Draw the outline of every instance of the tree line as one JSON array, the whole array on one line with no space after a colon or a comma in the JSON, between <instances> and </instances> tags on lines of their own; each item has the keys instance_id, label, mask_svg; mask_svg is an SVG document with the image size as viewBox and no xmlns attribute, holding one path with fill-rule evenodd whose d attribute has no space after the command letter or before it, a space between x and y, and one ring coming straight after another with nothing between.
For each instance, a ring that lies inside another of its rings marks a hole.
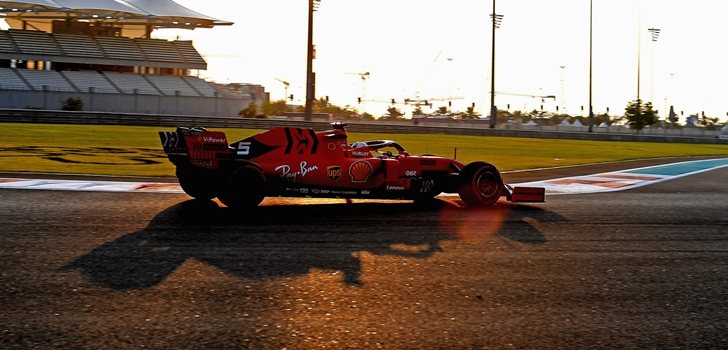
<instances>
[{"instance_id":1,"label":"tree line","mask_svg":"<svg viewBox=\"0 0 728 350\"><path fill-rule=\"evenodd\" d=\"M656 110L654 110L651 102L646 102L639 99L627 102L623 116L612 116L607 113L594 114L594 126L604 125L623 124L638 132L647 127L656 124L668 128L679 128L684 126L678 123L678 116L672 112L666 121L660 121ZM331 116L335 119L354 120L378 120L387 121L407 119L404 112L395 106L390 106L385 114L376 118L368 113L358 113L354 107L348 105L343 107L332 104L325 97L313 101L313 112L326 114ZM507 123L536 121L540 125L558 125L566 119L570 124L578 121L583 125L589 125L588 117L554 113L535 110L530 112L497 110L497 123ZM244 109L240 111L239 115L246 118L262 118L290 113L304 113L305 106L294 106L287 104L286 100L275 100L273 101L266 101L259 105L252 103ZM474 106L469 106L463 111L452 111L446 106L438 107L433 114L428 114L423 111L421 105L416 105L411 117L419 116L426 117L436 115L458 120L471 120L480 119L480 115L475 112ZM719 129L719 118L697 115L690 115L687 121L697 126L702 126L709 130Z\"/></svg>"}]
</instances>

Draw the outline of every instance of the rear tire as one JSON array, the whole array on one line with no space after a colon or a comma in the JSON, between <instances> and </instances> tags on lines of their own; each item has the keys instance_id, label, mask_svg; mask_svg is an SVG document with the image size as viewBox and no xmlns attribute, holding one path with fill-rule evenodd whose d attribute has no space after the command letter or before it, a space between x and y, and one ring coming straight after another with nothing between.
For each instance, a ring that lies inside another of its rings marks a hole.
<instances>
[{"instance_id":1,"label":"rear tire","mask_svg":"<svg viewBox=\"0 0 728 350\"><path fill-rule=\"evenodd\" d=\"M462 181L458 188L458 194L468 207L480 207L489 206L495 204L501 196L503 185L501 175L495 166L487 163L478 162L469 164L461 173Z\"/></svg>"},{"instance_id":2,"label":"rear tire","mask_svg":"<svg viewBox=\"0 0 728 350\"><path fill-rule=\"evenodd\" d=\"M176 173L180 186L187 195L199 200L209 200L216 197L219 190L215 176L211 171L194 167L195 166L177 166Z\"/></svg>"},{"instance_id":3,"label":"rear tire","mask_svg":"<svg viewBox=\"0 0 728 350\"><path fill-rule=\"evenodd\" d=\"M266 181L263 172L258 168L250 165L242 166L235 170L228 180L223 189L218 197L222 203L231 208L249 208L257 206L265 197L265 189Z\"/></svg>"}]
</instances>

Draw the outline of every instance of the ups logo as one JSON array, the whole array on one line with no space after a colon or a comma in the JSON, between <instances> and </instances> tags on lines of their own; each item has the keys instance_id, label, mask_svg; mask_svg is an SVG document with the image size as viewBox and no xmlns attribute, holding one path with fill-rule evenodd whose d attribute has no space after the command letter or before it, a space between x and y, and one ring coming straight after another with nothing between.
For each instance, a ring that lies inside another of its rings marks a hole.
<instances>
[{"instance_id":1,"label":"ups logo","mask_svg":"<svg viewBox=\"0 0 728 350\"><path fill-rule=\"evenodd\" d=\"M327 175L330 180L335 181L336 181L341 177L342 171L340 166L330 166L328 167L327 168Z\"/></svg>"}]
</instances>

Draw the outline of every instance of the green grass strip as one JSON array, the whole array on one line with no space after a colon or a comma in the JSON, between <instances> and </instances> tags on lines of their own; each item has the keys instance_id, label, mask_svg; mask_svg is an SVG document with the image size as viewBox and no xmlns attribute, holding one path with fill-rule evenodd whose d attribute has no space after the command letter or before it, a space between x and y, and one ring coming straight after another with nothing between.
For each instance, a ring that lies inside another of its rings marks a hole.
<instances>
[{"instance_id":1,"label":"green grass strip","mask_svg":"<svg viewBox=\"0 0 728 350\"><path fill-rule=\"evenodd\" d=\"M161 130L171 131L175 128L154 127L90 125L23 124L3 123L3 135L0 139L0 171L140 176L174 176L174 169L163 153L157 132ZM605 162L646 158L707 155L728 156L728 145L572 140L420 134L370 134L349 132L349 141L380 139L391 139L399 142L412 154L428 153L452 158L457 148L457 159L465 163L480 160L492 163L502 170L514 170ZM230 142L258 133L263 130L239 129L213 129L226 132Z\"/></svg>"}]
</instances>

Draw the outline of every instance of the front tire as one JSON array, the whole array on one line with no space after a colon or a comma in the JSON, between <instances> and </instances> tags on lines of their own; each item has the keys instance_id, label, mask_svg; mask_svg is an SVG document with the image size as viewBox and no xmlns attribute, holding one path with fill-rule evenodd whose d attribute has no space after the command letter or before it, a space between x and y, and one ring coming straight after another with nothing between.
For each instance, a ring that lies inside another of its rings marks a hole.
<instances>
[{"instance_id":1,"label":"front tire","mask_svg":"<svg viewBox=\"0 0 728 350\"><path fill-rule=\"evenodd\" d=\"M487 163L478 162L467 165L461 174L461 183L458 188L458 194L468 207L483 207L495 204L501 196L503 185L501 175L495 166Z\"/></svg>"},{"instance_id":2,"label":"front tire","mask_svg":"<svg viewBox=\"0 0 728 350\"><path fill-rule=\"evenodd\" d=\"M228 180L223 189L218 197L222 203L231 208L248 208L257 206L265 198L265 189L266 181L263 172L257 167L250 165L240 167L234 171Z\"/></svg>"}]
</instances>

